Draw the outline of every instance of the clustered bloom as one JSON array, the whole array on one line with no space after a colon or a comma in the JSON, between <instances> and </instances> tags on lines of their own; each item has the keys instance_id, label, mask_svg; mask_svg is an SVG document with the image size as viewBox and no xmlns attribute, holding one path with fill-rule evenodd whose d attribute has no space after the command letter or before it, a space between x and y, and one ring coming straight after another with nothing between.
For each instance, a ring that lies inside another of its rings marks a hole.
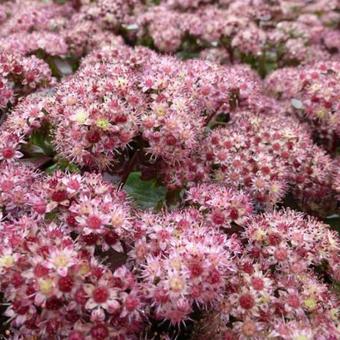
<instances>
[{"instance_id":1,"label":"clustered bloom","mask_svg":"<svg viewBox=\"0 0 340 340\"><path fill-rule=\"evenodd\" d=\"M193 311L192 307L193 303L203 306L211 304L215 302L220 298L223 291L224 280L228 272L228 265L225 263L228 257L228 253L222 250L224 246L222 237L215 238L214 235L210 235L203 229L200 233L196 231L189 236L184 234L172 247L174 247L166 257L149 257L145 263L145 267L142 271L143 279L143 286L146 290L151 301L151 305L155 307L155 317L159 319L167 319L175 324L183 322L189 315Z\"/></svg>"},{"instance_id":2,"label":"clustered bloom","mask_svg":"<svg viewBox=\"0 0 340 340\"><path fill-rule=\"evenodd\" d=\"M46 104L47 104L47 100L50 95L50 89L42 89L32 93L20 99L17 104L8 115L6 120L3 123L0 128L1 132L7 132L13 136L27 137L33 132L38 129L43 125L48 122L46 115L43 109ZM1 134L0 139L2 142L3 137Z\"/></svg>"},{"instance_id":3,"label":"clustered bloom","mask_svg":"<svg viewBox=\"0 0 340 340\"><path fill-rule=\"evenodd\" d=\"M223 296L225 280L233 271L232 257L237 253L240 247L238 240L234 237L228 238L211 227L209 220L205 220L198 210L192 209L190 210L178 211L163 215L157 215L143 214L141 221L137 222L135 227L137 239L134 247L129 255L140 263L143 286L157 319L168 319L174 324L179 324L186 321L194 306L205 307L212 306Z\"/></svg>"},{"instance_id":4,"label":"clustered bloom","mask_svg":"<svg viewBox=\"0 0 340 340\"><path fill-rule=\"evenodd\" d=\"M182 62L172 57L161 57L155 53L143 48L134 49L119 44L109 47L102 47L84 58L79 71L61 82L43 108L47 114L47 118L55 128L53 132L53 143L60 155L82 166L102 169L109 168L118 160L121 153L127 150L133 139L142 136L148 144L146 149L152 159L158 158L170 166L176 167L179 162L190 162L190 153L197 148L202 137L207 118L232 109L235 101L240 100L246 105L252 105L251 95L260 91L259 79L250 69L241 67L234 69L229 69L203 61Z\"/></svg>"},{"instance_id":5,"label":"clustered bloom","mask_svg":"<svg viewBox=\"0 0 340 340\"><path fill-rule=\"evenodd\" d=\"M24 217L11 223L3 223L1 227L2 244L0 250L1 289L7 300L11 303L5 314L10 317L15 336L51 337L56 334L68 339L83 339L89 333L93 339L119 338L132 336L139 328L142 321L142 315L140 309L142 305L141 292L134 276L127 268L123 266L111 271L108 267L100 264L66 234L62 225L58 226L53 223L38 222L28 217Z\"/></svg>"},{"instance_id":6,"label":"clustered bloom","mask_svg":"<svg viewBox=\"0 0 340 340\"><path fill-rule=\"evenodd\" d=\"M60 85L47 109L53 123L57 127L54 133L54 141L57 151L66 158L79 164L91 167L107 168L115 158L117 150L126 148L136 133L138 116L143 109L143 99L134 87L133 76L129 70L119 65L97 65L93 67L85 67L74 77L68 79Z\"/></svg>"},{"instance_id":7,"label":"clustered bloom","mask_svg":"<svg viewBox=\"0 0 340 340\"><path fill-rule=\"evenodd\" d=\"M9 35L13 33L39 31L41 32L46 31L56 31L62 27L72 12L71 6L67 5L60 5L49 2L44 2L28 0L21 1L17 0L13 1L6 1L2 2L1 8L3 15L3 20L0 29L0 35L3 36Z\"/></svg>"},{"instance_id":8,"label":"clustered bloom","mask_svg":"<svg viewBox=\"0 0 340 340\"><path fill-rule=\"evenodd\" d=\"M148 42L148 38L152 38L152 44L159 50L165 52L174 52L184 50L188 46L194 50L203 50L208 47L218 47L225 50L231 60L239 60L254 63L261 73L266 73L264 61L268 62L276 67L281 67L286 63L297 64L332 58L338 59L339 45L339 34L336 28L339 17L336 0L332 1L312 1L313 4L307 4L301 1L254 1L250 0L228 1L182 1L164 0L158 5L147 8L145 12L139 11L133 16L133 22L137 26L129 25L134 29L140 42Z\"/></svg>"},{"instance_id":9,"label":"clustered bloom","mask_svg":"<svg viewBox=\"0 0 340 340\"><path fill-rule=\"evenodd\" d=\"M0 110L5 109L8 104L15 104L18 96L26 95L40 87L52 86L54 81L52 77L51 72L48 66L44 61L40 60L34 56L28 57L23 57L19 54L11 52L1 51L0 49Z\"/></svg>"},{"instance_id":10,"label":"clustered bloom","mask_svg":"<svg viewBox=\"0 0 340 340\"><path fill-rule=\"evenodd\" d=\"M36 220L42 220L52 218L55 223L63 224L69 233L79 236L78 242L85 246L89 251L93 252L97 243L103 251L111 248L121 252L122 248L121 241L130 242L132 221L129 203L124 192L120 191L116 187L105 182L101 176L89 173L68 175L58 171L48 178L28 165L17 163L1 163L0 198L1 209L7 218L16 219L24 215L30 216Z\"/></svg>"},{"instance_id":11,"label":"clustered bloom","mask_svg":"<svg viewBox=\"0 0 340 340\"><path fill-rule=\"evenodd\" d=\"M326 225L310 217L305 218L302 213L289 210L269 213L259 217L255 217L248 225L243 236L248 241L248 245L254 252L258 252L258 260L262 262L262 267L267 271L272 264L281 268L277 271L283 273L291 270L297 273L308 271L313 267L317 267L324 261L328 262L331 275L338 275L339 265L337 261L338 242L336 232L328 229ZM261 261L262 257L264 261Z\"/></svg>"},{"instance_id":12,"label":"clustered bloom","mask_svg":"<svg viewBox=\"0 0 340 340\"><path fill-rule=\"evenodd\" d=\"M339 269L339 264L337 259L339 246L336 233L329 230L327 226L310 218L306 218L301 214L290 210L270 213L260 216L256 216L249 222L242 235L245 248L241 250L242 256L235 261L238 270L228 281L225 296L212 316L207 315L201 326L203 334L218 339L263 339L267 338L282 339L318 339L335 338L339 335L334 322L337 318L337 302L336 295L328 290L327 285L321 282L317 272L319 267L326 263L330 265L328 269L328 275L338 275Z\"/></svg>"},{"instance_id":13,"label":"clustered bloom","mask_svg":"<svg viewBox=\"0 0 340 340\"><path fill-rule=\"evenodd\" d=\"M323 151L313 144L310 133L293 118L277 115L257 115L241 112L236 120L226 127L222 127L214 130L206 141L206 158L214 170L214 179L237 189L243 188L253 196L259 206L265 209L274 205L282 199L291 186L297 200L307 208L323 196L326 204L327 197L332 191L332 181L334 165L330 157Z\"/></svg>"},{"instance_id":14,"label":"clustered bloom","mask_svg":"<svg viewBox=\"0 0 340 340\"><path fill-rule=\"evenodd\" d=\"M30 196L34 194L33 188L35 183L38 179L38 174L30 167L23 164L13 163L7 164L3 162L0 165L1 172L0 179L0 202L1 210L8 214L13 214L17 217L21 216L24 213L29 213L31 209L30 202Z\"/></svg>"},{"instance_id":15,"label":"clustered bloom","mask_svg":"<svg viewBox=\"0 0 340 340\"><path fill-rule=\"evenodd\" d=\"M14 33L6 37L0 38L0 42L1 46L4 50L15 51L23 55L28 55L38 51L43 51L49 55L65 55L67 52L67 46L63 38L54 33L48 32L36 32L28 33Z\"/></svg>"},{"instance_id":16,"label":"clustered bloom","mask_svg":"<svg viewBox=\"0 0 340 340\"><path fill-rule=\"evenodd\" d=\"M340 137L339 80L340 63L336 61L331 62L321 62L299 68L286 68L273 72L266 80L268 90L287 105L287 110L309 123L317 141L325 145L326 148L333 150L339 141ZM282 80L283 73L285 75Z\"/></svg>"},{"instance_id":17,"label":"clustered bloom","mask_svg":"<svg viewBox=\"0 0 340 340\"><path fill-rule=\"evenodd\" d=\"M62 32L65 28L69 18L73 12L72 7L66 4L60 5L28 0L18 1L5 2L0 8L0 13L3 13L3 21L0 27L0 50L19 53L23 55L30 55L36 53L44 53L48 55L58 55L63 56L67 54L68 48L64 36Z\"/></svg>"},{"instance_id":18,"label":"clustered bloom","mask_svg":"<svg viewBox=\"0 0 340 340\"><path fill-rule=\"evenodd\" d=\"M337 221L339 216L340 178L339 33L337 29L340 17L336 0L151 0L70 0L2 0L0 4L0 301L0 322L11 339L121 340L185 338L227 340L334 340L340 337L337 325L339 306L337 292L340 278L338 234L324 221Z\"/></svg>"},{"instance_id":19,"label":"clustered bloom","mask_svg":"<svg viewBox=\"0 0 340 340\"><path fill-rule=\"evenodd\" d=\"M50 178L21 164L5 164L1 170L0 187L0 206L6 218L0 223L0 234L3 240L0 250L1 289L10 305L5 315L11 318L14 331L17 335L46 336L57 333L72 339L78 334L78 338L90 333L94 338L121 337L137 332L142 321L142 314L140 310L142 303L139 285L134 276L127 268L117 263L103 265L93 257L97 243L102 251L114 250L122 253L122 240L130 241L129 235L131 219L128 203L123 203L126 195L111 185L104 182L99 175L90 174L80 175L66 175L58 171ZM96 332L106 336L100 337Z\"/></svg>"},{"instance_id":20,"label":"clustered bloom","mask_svg":"<svg viewBox=\"0 0 340 340\"><path fill-rule=\"evenodd\" d=\"M228 223L230 223L229 227L232 227L231 223L234 223L240 226L244 225L253 211L252 202L248 196L241 192L231 190L226 187L215 185L217 184L203 184L189 188L187 195L187 201L191 204L198 205L198 209L204 213L213 226L222 227L226 227Z\"/></svg>"}]
</instances>

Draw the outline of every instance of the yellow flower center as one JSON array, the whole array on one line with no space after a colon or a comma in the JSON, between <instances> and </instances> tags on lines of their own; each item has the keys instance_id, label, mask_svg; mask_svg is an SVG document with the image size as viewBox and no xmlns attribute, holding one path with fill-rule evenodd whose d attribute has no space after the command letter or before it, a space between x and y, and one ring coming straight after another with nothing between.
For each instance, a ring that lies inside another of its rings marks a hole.
<instances>
[{"instance_id":1,"label":"yellow flower center","mask_svg":"<svg viewBox=\"0 0 340 340\"><path fill-rule=\"evenodd\" d=\"M121 226L123 224L124 220L124 218L118 213L114 213L113 215L112 213L111 222L112 226L117 227Z\"/></svg>"},{"instance_id":2,"label":"yellow flower center","mask_svg":"<svg viewBox=\"0 0 340 340\"><path fill-rule=\"evenodd\" d=\"M297 335L299 336L295 336L294 339L295 340L308 340L309 338L305 335Z\"/></svg>"},{"instance_id":3,"label":"yellow flower center","mask_svg":"<svg viewBox=\"0 0 340 340\"><path fill-rule=\"evenodd\" d=\"M180 230L176 230L173 232L173 236L178 239L180 238L182 233L181 232Z\"/></svg>"},{"instance_id":4,"label":"yellow flower center","mask_svg":"<svg viewBox=\"0 0 340 340\"><path fill-rule=\"evenodd\" d=\"M324 109L319 109L321 110L316 111L316 114L319 119L324 119L327 113L328 112Z\"/></svg>"},{"instance_id":5,"label":"yellow flower center","mask_svg":"<svg viewBox=\"0 0 340 340\"><path fill-rule=\"evenodd\" d=\"M183 290L185 286L185 284L183 280L179 277L175 277L170 280L170 286L171 290L175 292L179 292Z\"/></svg>"},{"instance_id":6,"label":"yellow flower center","mask_svg":"<svg viewBox=\"0 0 340 340\"><path fill-rule=\"evenodd\" d=\"M84 111L78 111L78 112L74 114L71 118L79 124L81 125L85 124L85 123L88 118L88 113Z\"/></svg>"},{"instance_id":7,"label":"yellow flower center","mask_svg":"<svg viewBox=\"0 0 340 340\"><path fill-rule=\"evenodd\" d=\"M90 272L90 267L88 263L84 262L85 263L82 263L79 269L79 274L81 275L85 275Z\"/></svg>"},{"instance_id":8,"label":"yellow flower center","mask_svg":"<svg viewBox=\"0 0 340 340\"><path fill-rule=\"evenodd\" d=\"M266 235L266 232L264 230L260 229L258 229L255 234L255 239L258 241L260 241L264 239Z\"/></svg>"},{"instance_id":9,"label":"yellow flower center","mask_svg":"<svg viewBox=\"0 0 340 340\"><path fill-rule=\"evenodd\" d=\"M53 260L53 264L58 268L64 268L68 265L69 261L69 259L64 255L60 255L58 256Z\"/></svg>"},{"instance_id":10,"label":"yellow flower center","mask_svg":"<svg viewBox=\"0 0 340 340\"><path fill-rule=\"evenodd\" d=\"M39 288L41 293L45 295L50 295L53 291L53 280L49 279L42 279L40 280L39 281Z\"/></svg>"},{"instance_id":11,"label":"yellow flower center","mask_svg":"<svg viewBox=\"0 0 340 340\"><path fill-rule=\"evenodd\" d=\"M13 265L15 261L13 256L9 255L5 255L1 257L0 258L0 267L4 267L8 268L12 266L13 266Z\"/></svg>"},{"instance_id":12,"label":"yellow flower center","mask_svg":"<svg viewBox=\"0 0 340 340\"><path fill-rule=\"evenodd\" d=\"M317 304L314 298L309 298L305 300L304 301L304 306L308 309L310 310L314 310L316 308Z\"/></svg>"},{"instance_id":13,"label":"yellow flower center","mask_svg":"<svg viewBox=\"0 0 340 340\"><path fill-rule=\"evenodd\" d=\"M172 268L177 269L175 270L180 270L182 265L181 261L179 260L181 259L176 258L172 260L171 263Z\"/></svg>"},{"instance_id":14,"label":"yellow flower center","mask_svg":"<svg viewBox=\"0 0 340 340\"><path fill-rule=\"evenodd\" d=\"M166 113L165 107L161 105L160 105L156 107L155 112L156 110L156 115L159 117L161 117L165 115Z\"/></svg>"},{"instance_id":15,"label":"yellow flower center","mask_svg":"<svg viewBox=\"0 0 340 340\"><path fill-rule=\"evenodd\" d=\"M273 184L271 187L271 192L274 193L278 193L280 191L280 187L276 184Z\"/></svg>"},{"instance_id":16,"label":"yellow flower center","mask_svg":"<svg viewBox=\"0 0 340 340\"><path fill-rule=\"evenodd\" d=\"M116 81L116 85L119 87L122 87L126 85L127 84L127 80L126 79L122 77L118 77Z\"/></svg>"},{"instance_id":17,"label":"yellow flower center","mask_svg":"<svg viewBox=\"0 0 340 340\"><path fill-rule=\"evenodd\" d=\"M110 125L109 121L106 119L98 119L96 122L97 127L101 128L102 129L107 129Z\"/></svg>"}]
</instances>

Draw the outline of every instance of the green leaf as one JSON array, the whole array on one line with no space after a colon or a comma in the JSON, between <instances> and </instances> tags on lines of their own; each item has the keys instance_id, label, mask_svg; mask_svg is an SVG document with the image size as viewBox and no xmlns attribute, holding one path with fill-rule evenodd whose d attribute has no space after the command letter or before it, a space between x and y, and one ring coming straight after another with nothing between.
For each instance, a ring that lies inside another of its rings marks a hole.
<instances>
[{"instance_id":1,"label":"green leaf","mask_svg":"<svg viewBox=\"0 0 340 340\"><path fill-rule=\"evenodd\" d=\"M58 215L56 212L51 211L51 212L46 213L45 216L45 220L49 222L55 221L57 219Z\"/></svg>"},{"instance_id":2,"label":"green leaf","mask_svg":"<svg viewBox=\"0 0 340 340\"><path fill-rule=\"evenodd\" d=\"M50 175L54 173L55 171L59 170L58 163L54 163L54 164L48 167L45 171L46 173Z\"/></svg>"},{"instance_id":3,"label":"green leaf","mask_svg":"<svg viewBox=\"0 0 340 340\"><path fill-rule=\"evenodd\" d=\"M334 214L329 216L324 220L330 227L330 228L334 230L339 232L340 234L340 215L336 214Z\"/></svg>"},{"instance_id":4,"label":"green leaf","mask_svg":"<svg viewBox=\"0 0 340 340\"><path fill-rule=\"evenodd\" d=\"M33 132L27 142L27 143L22 146L22 150L27 157L49 156L52 157L55 153L53 147L51 143L50 128L47 124L43 124L40 128L34 131Z\"/></svg>"},{"instance_id":5,"label":"green leaf","mask_svg":"<svg viewBox=\"0 0 340 340\"><path fill-rule=\"evenodd\" d=\"M199 57L199 53L197 52L192 52L184 50L179 52L176 55L179 59L184 60L192 59L197 58Z\"/></svg>"},{"instance_id":6,"label":"green leaf","mask_svg":"<svg viewBox=\"0 0 340 340\"><path fill-rule=\"evenodd\" d=\"M47 56L49 57L43 59L48 63L48 64L51 70L53 76L59 79L66 76L70 75L76 71L78 69L79 65L79 60L75 58L71 57L63 57L63 58L56 56Z\"/></svg>"},{"instance_id":7,"label":"green leaf","mask_svg":"<svg viewBox=\"0 0 340 340\"><path fill-rule=\"evenodd\" d=\"M80 169L74 164L67 161L68 160L60 159L55 163L47 168L45 171L45 172L49 174L53 174L55 171L59 170L63 171L67 171L71 173L80 173Z\"/></svg>"},{"instance_id":8,"label":"green leaf","mask_svg":"<svg viewBox=\"0 0 340 340\"><path fill-rule=\"evenodd\" d=\"M43 167L47 164L50 163L53 159L52 157L41 155L34 157L20 159L22 160L20 161L26 164L29 164L35 168L37 168L35 169Z\"/></svg>"},{"instance_id":9,"label":"green leaf","mask_svg":"<svg viewBox=\"0 0 340 340\"><path fill-rule=\"evenodd\" d=\"M340 298L340 283L339 281L335 281L332 286L333 289L337 296L338 297Z\"/></svg>"},{"instance_id":10,"label":"green leaf","mask_svg":"<svg viewBox=\"0 0 340 340\"><path fill-rule=\"evenodd\" d=\"M159 185L155 179L150 180L146 181L141 180L141 172L131 172L125 184L124 188L128 194L134 201L137 206L142 209L158 209L162 207L165 201L167 191L165 187Z\"/></svg>"}]
</instances>

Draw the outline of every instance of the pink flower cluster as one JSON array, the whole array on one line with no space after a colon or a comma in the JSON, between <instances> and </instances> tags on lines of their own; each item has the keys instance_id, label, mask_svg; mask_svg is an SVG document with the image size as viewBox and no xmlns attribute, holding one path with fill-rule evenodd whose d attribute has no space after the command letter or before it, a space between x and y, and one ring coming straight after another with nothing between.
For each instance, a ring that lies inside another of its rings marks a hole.
<instances>
[{"instance_id":1,"label":"pink flower cluster","mask_svg":"<svg viewBox=\"0 0 340 340\"><path fill-rule=\"evenodd\" d=\"M117 269L111 270L94 259L91 253L82 248L66 234L63 225L58 225L54 223L38 222L26 216L14 222L3 224L1 234L3 241L0 251L1 289L7 299L11 304L5 315L11 318L13 329L18 329L14 333L15 338L35 336L46 338L56 335L70 339L100 339L111 338L122 339L139 330L142 317L140 310L142 306L140 290L133 274L124 266Z\"/></svg>"},{"instance_id":2,"label":"pink flower cluster","mask_svg":"<svg viewBox=\"0 0 340 340\"><path fill-rule=\"evenodd\" d=\"M340 128L339 85L340 63L335 61L333 62L320 62L300 68L286 68L273 72L266 80L268 90L274 94L279 99L286 103L288 110L310 124L314 134L317 139L331 150L335 148L340 137ZM281 78L284 73L285 77Z\"/></svg>"},{"instance_id":3,"label":"pink flower cluster","mask_svg":"<svg viewBox=\"0 0 340 340\"><path fill-rule=\"evenodd\" d=\"M334 340L340 337L338 328L340 267L338 234L331 228L340 217L340 111L339 12L336 0L213 0L171 0L151 1L129 0L48 0L0 1L0 239L0 303L6 307L0 311L0 334L13 339L120 340L154 339L279 340Z\"/></svg>"},{"instance_id":4,"label":"pink flower cluster","mask_svg":"<svg viewBox=\"0 0 340 340\"><path fill-rule=\"evenodd\" d=\"M108 167L111 161L115 159L116 149L124 149L136 134L139 113L144 110L144 100L134 84L134 75L129 69L118 65L96 65L83 68L75 77L68 79L60 85L47 110L53 123L57 127L54 138L56 149L63 156L81 165L96 166L102 169Z\"/></svg>"},{"instance_id":5,"label":"pink flower cluster","mask_svg":"<svg viewBox=\"0 0 340 340\"><path fill-rule=\"evenodd\" d=\"M213 130L206 143L206 158L214 170L214 179L235 188L243 188L249 192L263 208L274 205L282 199L291 185L295 196L305 208L316 199L313 193L324 197L326 204L326 197L332 190L332 172L334 168L332 159L322 150L313 144L308 131L293 118L276 116L257 116L243 111L237 119L227 127Z\"/></svg>"},{"instance_id":6,"label":"pink flower cluster","mask_svg":"<svg viewBox=\"0 0 340 340\"><path fill-rule=\"evenodd\" d=\"M338 333L334 323L337 314L336 310L337 300L335 295L330 294L325 285L321 283L310 269L319 267L328 256L329 274L337 276L339 272L337 242L337 236L335 232L331 232L326 226L312 219L306 219L299 213L291 211L284 211L271 213L261 216L254 217L242 235L247 242L245 246L247 255L238 260L239 272L229 280L226 299L221 303L217 318L220 325L227 320L233 325L229 327L223 326L221 330L227 339L239 338L244 339L250 338L259 339L270 337L288 339L304 338L309 339L319 339L336 338Z\"/></svg>"},{"instance_id":7,"label":"pink flower cluster","mask_svg":"<svg viewBox=\"0 0 340 340\"><path fill-rule=\"evenodd\" d=\"M13 320L13 327L19 329L21 334L46 337L56 333L71 339L82 339L88 332L96 339L109 336L123 337L130 333L132 329L138 330L142 315L139 309L142 305L141 294L133 274L126 268L114 263L103 265L95 259L94 254L97 243L103 252L111 250L123 252L121 240L129 239L128 235L131 230L131 218L128 204L124 203L125 195L112 186L103 182L100 176L91 174L79 175L66 175L58 172L50 178L19 164L2 167L0 181L1 205L6 217L0 228L3 241L0 251L1 288L11 305L5 314Z\"/></svg>"},{"instance_id":8,"label":"pink flower cluster","mask_svg":"<svg viewBox=\"0 0 340 340\"><path fill-rule=\"evenodd\" d=\"M91 10L84 5L80 13L76 9L78 8L77 1L69 2L65 1L64 5L56 4L51 1L42 2L33 0L18 0L0 4L0 50L8 50L17 52L23 54L30 54L43 51L46 55L60 56L64 57L70 54L82 55L90 50L94 47L100 45L100 41L113 42L116 38L105 32L105 27L100 28L98 22L94 22L93 18L99 19L103 16L102 12L115 5L115 1L101 1L100 4L92 5ZM122 16L119 17L117 25L122 23ZM118 5L118 8L123 6Z\"/></svg>"},{"instance_id":9,"label":"pink flower cluster","mask_svg":"<svg viewBox=\"0 0 340 340\"><path fill-rule=\"evenodd\" d=\"M39 87L44 87L53 85L53 79L51 75L51 72L48 66L44 61L40 60L34 56L24 58L19 54L8 52L0 52L0 110L5 108L10 104L14 104L19 96L26 95L33 91Z\"/></svg>"},{"instance_id":10,"label":"pink flower cluster","mask_svg":"<svg viewBox=\"0 0 340 340\"><path fill-rule=\"evenodd\" d=\"M280 336L290 340L290 332L307 332L316 337L325 333L336 336L336 297L315 273L318 268L327 264L324 275L339 278L338 243L337 236L326 225L289 210L254 216L247 196L216 186L198 186L187 193L187 208L165 213L140 212L133 210L125 200L125 194L104 181L98 174L69 175L58 172L50 177L19 164L4 166L0 180L0 201L5 215L1 224L0 270L2 274L1 289L10 305L5 315L10 317L14 336L39 336L46 337L57 334L69 339L114 339L133 338L142 331L148 318L154 320L168 320L173 324L186 323L194 309L211 309L218 314L225 336L250 337ZM305 326L292 328L284 320L292 320ZM117 259L117 252L123 252L127 258Z\"/></svg>"},{"instance_id":11,"label":"pink flower cluster","mask_svg":"<svg viewBox=\"0 0 340 340\"><path fill-rule=\"evenodd\" d=\"M0 13L3 12L3 22L0 28L0 42L1 50L8 50L17 52L23 54L30 54L38 50L42 50L51 55L62 55L66 54L68 48L61 33L65 26L72 12L72 7L67 5L61 6L54 4L25 0L23 1L17 1L5 2L0 8Z\"/></svg>"},{"instance_id":12,"label":"pink flower cluster","mask_svg":"<svg viewBox=\"0 0 340 340\"><path fill-rule=\"evenodd\" d=\"M231 260L232 253L230 248L235 248L234 244L223 235L201 224L205 222L196 210L187 212L173 213L168 216L143 216L142 223L137 223L138 239L131 255L136 257L138 261L145 260L141 264L141 276L143 280L143 286L150 302L154 309L155 319L169 319L174 325L186 321L193 309L194 305L207 307L217 302L223 294L225 278L230 274L233 267Z\"/></svg>"},{"instance_id":13,"label":"pink flower cluster","mask_svg":"<svg viewBox=\"0 0 340 340\"><path fill-rule=\"evenodd\" d=\"M200 184L202 185L195 186L189 189L187 195L187 202L197 207L206 217L207 221L209 221L213 227L224 227L232 228L234 223L240 226L244 226L253 211L252 203L249 197L243 193L239 191L228 189L223 186L219 186L215 184Z\"/></svg>"},{"instance_id":14,"label":"pink flower cluster","mask_svg":"<svg viewBox=\"0 0 340 340\"><path fill-rule=\"evenodd\" d=\"M185 48L187 44L199 50L206 48L222 48L229 57L227 62L232 62L236 59L244 61L255 58L258 67L265 60L281 66L287 63L304 63L329 58L334 55L338 59L340 34L335 28L339 19L336 1L312 1L310 5L302 1L254 1L250 0L230 1L186 1L166 0L160 2L159 6L152 6L144 12L138 12L133 19L137 26L137 35L143 42L147 36L152 38L153 43L158 50L165 52L174 52Z\"/></svg>"}]
</instances>

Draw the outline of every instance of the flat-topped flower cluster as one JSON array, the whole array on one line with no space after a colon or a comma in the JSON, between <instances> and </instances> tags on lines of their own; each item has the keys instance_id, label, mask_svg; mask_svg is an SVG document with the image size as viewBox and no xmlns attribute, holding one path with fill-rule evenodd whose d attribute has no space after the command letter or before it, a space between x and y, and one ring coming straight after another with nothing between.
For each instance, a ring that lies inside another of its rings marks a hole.
<instances>
[{"instance_id":1,"label":"flat-topped flower cluster","mask_svg":"<svg viewBox=\"0 0 340 340\"><path fill-rule=\"evenodd\" d=\"M340 181L339 163L340 117L340 37L338 28L340 16L336 1L268 1L188 0L142 1L138 0L58 1L1 1L0 8L0 238L0 293L6 309L0 320L7 321L11 339L63 339L76 340L181 338L200 339L242 339L333 340L339 337L337 288L340 278L338 234L324 222L327 216L339 215ZM142 209L137 200L152 199L160 190L166 193L148 210ZM139 188L134 187L130 178L138 172L140 176Z\"/></svg>"}]
</instances>

